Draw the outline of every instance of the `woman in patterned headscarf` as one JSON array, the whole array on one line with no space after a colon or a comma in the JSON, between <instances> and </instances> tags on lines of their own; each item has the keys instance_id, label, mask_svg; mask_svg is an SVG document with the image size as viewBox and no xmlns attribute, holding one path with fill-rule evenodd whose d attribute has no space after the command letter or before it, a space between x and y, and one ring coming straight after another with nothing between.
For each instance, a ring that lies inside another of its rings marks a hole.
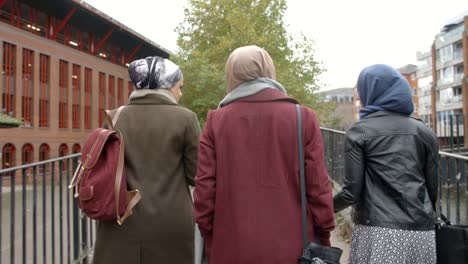
<instances>
[{"instance_id":1,"label":"woman in patterned headscarf","mask_svg":"<svg viewBox=\"0 0 468 264\"><path fill-rule=\"evenodd\" d=\"M179 105L178 102L182 94L183 75L178 66L169 60L158 57L150 57L130 63L129 75L136 88L130 96L128 105L123 108L115 127L122 132L125 144L125 161L126 173L129 189L138 189L142 197L141 201L134 209L134 213L120 227L113 221L101 221L98 226L94 260L95 264L108 263L136 264L143 263L168 263L193 264L194 255L194 230L191 198L187 185L193 186L197 160L197 149L200 130L196 115L188 109Z\"/></svg>"}]
</instances>

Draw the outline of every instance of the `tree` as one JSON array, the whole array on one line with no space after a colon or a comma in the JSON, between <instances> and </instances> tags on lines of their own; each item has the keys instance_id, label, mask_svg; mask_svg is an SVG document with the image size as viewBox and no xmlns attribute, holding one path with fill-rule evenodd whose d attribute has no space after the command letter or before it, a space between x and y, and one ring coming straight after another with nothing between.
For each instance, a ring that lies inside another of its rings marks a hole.
<instances>
[{"instance_id":1,"label":"tree","mask_svg":"<svg viewBox=\"0 0 468 264\"><path fill-rule=\"evenodd\" d=\"M196 112L203 124L208 111L216 108L219 102L226 94L224 75L225 63L230 53L238 47L248 45L256 45L264 48L271 55L276 67L278 80L287 89L288 94L298 99L301 103L314 109L322 118L332 111L333 105L321 103L317 95L312 93L318 89L317 77L323 70L322 65L315 60L313 42L303 35L297 41L287 34L283 19L286 8L286 0L189 0L188 6L185 10L185 20L177 27L179 51L175 59L180 66L184 74L184 87L187 87L183 99L183 103Z\"/></svg>"}]
</instances>

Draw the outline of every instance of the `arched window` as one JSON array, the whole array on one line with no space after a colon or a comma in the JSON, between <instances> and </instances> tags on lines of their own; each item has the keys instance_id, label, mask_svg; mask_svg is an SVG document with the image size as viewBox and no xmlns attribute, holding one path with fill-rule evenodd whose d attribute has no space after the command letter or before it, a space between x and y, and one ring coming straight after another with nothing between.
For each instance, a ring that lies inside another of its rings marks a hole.
<instances>
[{"instance_id":1,"label":"arched window","mask_svg":"<svg viewBox=\"0 0 468 264\"><path fill-rule=\"evenodd\" d=\"M7 169L5 168L10 168L15 166L15 163L16 149L14 145L10 143L6 143L8 144L5 144L2 150L2 168Z\"/></svg>"},{"instance_id":2,"label":"arched window","mask_svg":"<svg viewBox=\"0 0 468 264\"><path fill-rule=\"evenodd\" d=\"M42 161L50 159L50 148L48 144L44 143L45 144L41 144L39 150L39 161Z\"/></svg>"},{"instance_id":3,"label":"arched window","mask_svg":"<svg viewBox=\"0 0 468 264\"><path fill-rule=\"evenodd\" d=\"M80 153L81 151L81 146L78 144L74 144L72 148L72 152L73 154Z\"/></svg>"},{"instance_id":4,"label":"arched window","mask_svg":"<svg viewBox=\"0 0 468 264\"><path fill-rule=\"evenodd\" d=\"M24 145L23 144L22 151L22 163L23 165L28 164L33 162L34 158L33 153L34 155L34 149L32 145L28 143Z\"/></svg>"},{"instance_id":5,"label":"arched window","mask_svg":"<svg viewBox=\"0 0 468 264\"><path fill-rule=\"evenodd\" d=\"M67 144L64 143L60 145L59 148L59 157L63 157L68 155L69 151Z\"/></svg>"}]
</instances>

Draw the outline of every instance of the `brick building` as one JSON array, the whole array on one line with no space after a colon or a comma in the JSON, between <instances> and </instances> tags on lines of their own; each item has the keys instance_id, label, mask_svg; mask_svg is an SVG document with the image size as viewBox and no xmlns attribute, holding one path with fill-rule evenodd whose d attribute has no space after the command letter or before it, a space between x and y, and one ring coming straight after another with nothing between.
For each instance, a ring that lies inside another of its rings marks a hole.
<instances>
[{"instance_id":1,"label":"brick building","mask_svg":"<svg viewBox=\"0 0 468 264\"><path fill-rule=\"evenodd\" d=\"M18 128L0 130L1 168L10 167L79 152L83 142L92 129L102 124L104 117L104 110L126 104L133 87L128 78L127 65L132 59L155 55L169 58L170 52L80 0L53 1L49 0L0 0L0 59L2 71L0 78L0 112L22 121L23 125Z\"/></svg>"}]
</instances>

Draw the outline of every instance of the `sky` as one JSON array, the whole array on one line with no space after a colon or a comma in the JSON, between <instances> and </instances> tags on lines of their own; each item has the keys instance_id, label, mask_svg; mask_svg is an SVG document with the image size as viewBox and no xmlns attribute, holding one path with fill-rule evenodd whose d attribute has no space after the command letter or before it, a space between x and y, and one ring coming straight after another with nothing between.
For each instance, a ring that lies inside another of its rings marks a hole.
<instances>
[{"instance_id":1,"label":"sky","mask_svg":"<svg viewBox=\"0 0 468 264\"><path fill-rule=\"evenodd\" d=\"M302 33L314 41L316 50L316 59L322 62L326 72L320 76L321 90L354 86L359 73L364 67L378 63L388 64L396 68L416 63L416 52L421 51L429 51L435 36L446 22L468 10L468 0L324 0L288 0L288 8L285 15L285 22L288 32L293 36L297 36ZM136 31L173 52L177 51L177 34L174 29L184 20L184 9L187 5L188 0L132 0L131 2L110 0L84 0L88 3Z\"/></svg>"}]
</instances>

